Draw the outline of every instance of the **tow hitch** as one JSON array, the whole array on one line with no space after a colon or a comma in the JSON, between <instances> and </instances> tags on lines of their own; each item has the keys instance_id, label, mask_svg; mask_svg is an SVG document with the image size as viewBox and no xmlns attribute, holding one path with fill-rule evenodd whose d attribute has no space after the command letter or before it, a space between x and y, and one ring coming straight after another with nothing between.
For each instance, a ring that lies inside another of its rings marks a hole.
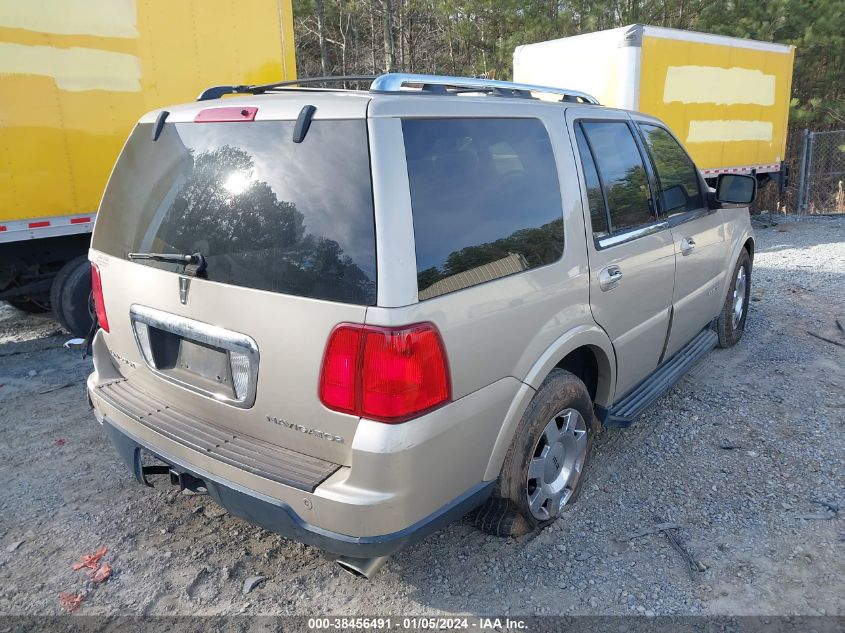
<instances>
[{"instance_id":1,"label":"tow hitch","mask_svg":"<svg viewBox=\"0 0 845 633\"><path fill-rule=\"evenodd\" d=\"M171 485L179 486L180 491L188 490L195 494L207 494L207 490L204 481L188 473L180 473L171 469L169 472Z\"/></svg>"},{"instance_id":2,"label":"tow hitch","mask_svg":"<svg viewBox=\"0 0 845 633\"><path fill-rule=\"evenodd\" d=\"M173 469L167 465L147 465L142 467L142 473L143 483L150 487L155 487L147 479L147 475L169 475L171 485L178 486L181 491L187 490L195 494L207 494L207 489L203 480L188 473L181 473Z\"/></svg>"}]
</instances>

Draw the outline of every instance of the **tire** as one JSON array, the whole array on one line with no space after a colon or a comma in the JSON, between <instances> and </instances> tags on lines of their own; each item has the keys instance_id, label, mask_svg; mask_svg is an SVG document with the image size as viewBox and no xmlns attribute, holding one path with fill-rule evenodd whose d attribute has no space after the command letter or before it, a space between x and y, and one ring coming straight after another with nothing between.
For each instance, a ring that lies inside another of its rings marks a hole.
<instances>
[{"instance_id":1,"label":"tire","mask_svg":"<svg viewBox=\"0 0 845 633\"><path fill-rule=\"evenodd\" d=\"M63 327L75 337L84 338L89 332L93 323L93 312L91 304L91 279L90 264L86 257L79 257L67 263L60 271L55 278L51 292L51 299L54 306L53 310Z\"/></svg>"},{"instance_id":2,"label":"tire","mask_svg":"<svg viewBox=\"0 0 845 633\"><path fill-rule=\"evenodd\" d=\"M567 370L554 369L540 387L520 420L512 443L505 457L498 483L491 497L474 515L474 524L481 530L499 537L513 537L539 530L556 520L562 511L577 499L584 482L584 474L590 459L594 437L598 429L589 392L583 382Z\"/></svg>"},{"instance_id":3,"label":"tire","mask_svg":"<svg viewBox=\"0 0 845 633\"><path fill-rule=\"evenodd\" d=\"M50 307L46 300L42 302L38 300L34 301L29 298L19 298L15 299L5 299L6 303L19 310L26 313L31 314L45 313L50 311Z\"/></svg>"},{"instance_id":4,"label":"tire","mask_svg":"<svg viewBox=\"0 0 845 633\"><path fill-rule=\"evenodd\" d=\"M50 292L50 304L53 311L54 315L64 329L69 330L63 311L61 297L62 291L66 283L68 277L79 264L87 259L85 256L79 256L66 262L54 276Z\"/></svg>"},{"instance_id":5,"label":"tire","mask_svg":"<svg viewBox=\"0 0 845 633\"><path fill-rule=\"evenodd\" d=\"M738 343L742 337L748 314L750 298L752 263L748 252L743 248L733 271L725 302L717 321L717 332L719 340L719 347L728 348Z\"/></svg>"}]
</instances>

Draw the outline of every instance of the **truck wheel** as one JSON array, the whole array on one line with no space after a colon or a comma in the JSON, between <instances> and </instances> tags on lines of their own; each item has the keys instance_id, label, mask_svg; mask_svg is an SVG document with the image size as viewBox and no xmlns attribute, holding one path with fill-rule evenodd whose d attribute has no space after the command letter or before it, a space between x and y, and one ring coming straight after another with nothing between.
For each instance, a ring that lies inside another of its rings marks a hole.
<instances>
[{"instance_id":1,"label":"truck wheel","mask_svg":"<svg viewBox=\"0 0 845 633\"><path fill-rule=\"evenodd\" d=\"M91 287L90 264L85 256L81 256L67 262L55 277L51 290L51 302L54 313L63 327L76 337L85 337L88 333L93 322L93 312L90 305Z\"/></svg>"},{"instance_id":2,"label":"truck wheel","mask_svg":"<svg viewBox=\"0 0 845 633\"><path fill-rule=\"evenodd\" d=\"M33 314L46 312L50 311L50 305L45 301L34 300L29 298L25 298L23 299L6 299L6 303L23 312Z\"/></svg>"},{"instance_id":3,"label":"truck wheel","mask_svg":"<svg viewBox=\"0 0 845 633\"><path fill-rule=\"evenodd\" d=\"M726 348L735 345L742 337L748 313L751 283L751 260L747 251L743 248L736 264L723 308L717 322L717 331L719 339L719 347Z\"/></svg>"},{"instance_id":4,"label":"truck wheel","mask_svg":"<svg viewBox=\"0 0 845 633\"><path fill-rule=\"evenodd\" d=\"M68 261L61 267L54 277L51 287L50 294L50 304L54 315L59 322L66 330L69 329L65 321L62 308L61 294L66 282L68 275L86 258L83 256L79 256Z\"/></svg>"},{"instance_id":5,"label":"truck wheel","mask_svg":"<svg viewBox=\"0 0 845 633\"><path fill-rule=\"evenodd\" d=\"M561 369L554 369L543 383L529 405L518 426L513 442L506 455L497 487L490 499L475 514L475 523L478 528L493 535L504 537L517 536L542 528L556 520L563 510L574 502L580 492L584 473L591 454L593 441L597 426L589 393L584 383L571 373Z\"/></svg>"}]
</instances>

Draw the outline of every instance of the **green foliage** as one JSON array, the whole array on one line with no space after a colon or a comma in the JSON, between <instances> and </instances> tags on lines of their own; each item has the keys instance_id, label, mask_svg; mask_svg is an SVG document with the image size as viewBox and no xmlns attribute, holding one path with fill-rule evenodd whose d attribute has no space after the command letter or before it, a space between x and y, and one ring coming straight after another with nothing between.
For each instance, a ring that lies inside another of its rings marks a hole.
<instances>
[{"instance_id":1,"label":"green foliage","mask_svg":"<svg viewBox=\"0 0 845 633\"><path fill-rule=\"evenodd\" d=\"M841 0L570 0L381 0L294 0L299 75L312 76L322 74L320 35L328 56L327 71L333 74L379 73L385 70L389 48L395 52L395 66L401 71L510 78L513 48L518 45L636 23L693 30L796 45L796 55L790 122L794 129L808 127L816 129L845 127L845 11ZM321 29L317 19L317 8L321 3L326 17Z\"/></svg>"},{"instance_id":2,"label":"green foliage","mask_svg":"<svg viewBox=\"0 0 845 633\"><path fill-rule=\"evenodd\" d=\"M770 0L763 2L752 0L733 0L729 2L714 3L704 8L694 28L702 31L795 45L796 53L792 91L790 123L794 128L840 128L845 126L845 31L845 13L841 0Z\"/></svg>"}]
</instances>

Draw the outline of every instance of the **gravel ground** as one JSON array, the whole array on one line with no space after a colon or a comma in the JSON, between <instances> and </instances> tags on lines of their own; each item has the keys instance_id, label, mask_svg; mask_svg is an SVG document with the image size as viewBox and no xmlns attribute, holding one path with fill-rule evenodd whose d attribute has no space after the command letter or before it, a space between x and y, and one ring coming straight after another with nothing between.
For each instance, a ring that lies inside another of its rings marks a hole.
<instances>
[{"instance_id":1,"label":"gravel ground","mask_svg":"<svg viewBox=\"0 0 845 633\"><path fill-rule=\"evenodd\" d=\"M88 410L82 388L91 363L60 346L67 337L48 317L29 317L3 305L0 312L0 614L59 614L60 591L86 592L79 614L443 614L764 614L845 614L845 511L833 510L845 504L845 349L807 333L845 342L835 320L845 325L845 218L820 218L759 229L750 317L744 339L734 349L714 351L628 430L605 430L599 437L589 481L580 500L558 522L536 537L510 541L488 537L461 521L394 557L370 583L344 574L316 550L278 537L230 516L206 497L184 495L172 488L144 489L128 473ZM113 573L108 581L96 587L70 565L104 545ZM267 579L244 596L244 579L258 575ZM665 522L683 526L670 532L678 546L654 527Z\"/></svg>"}]
</instances>

